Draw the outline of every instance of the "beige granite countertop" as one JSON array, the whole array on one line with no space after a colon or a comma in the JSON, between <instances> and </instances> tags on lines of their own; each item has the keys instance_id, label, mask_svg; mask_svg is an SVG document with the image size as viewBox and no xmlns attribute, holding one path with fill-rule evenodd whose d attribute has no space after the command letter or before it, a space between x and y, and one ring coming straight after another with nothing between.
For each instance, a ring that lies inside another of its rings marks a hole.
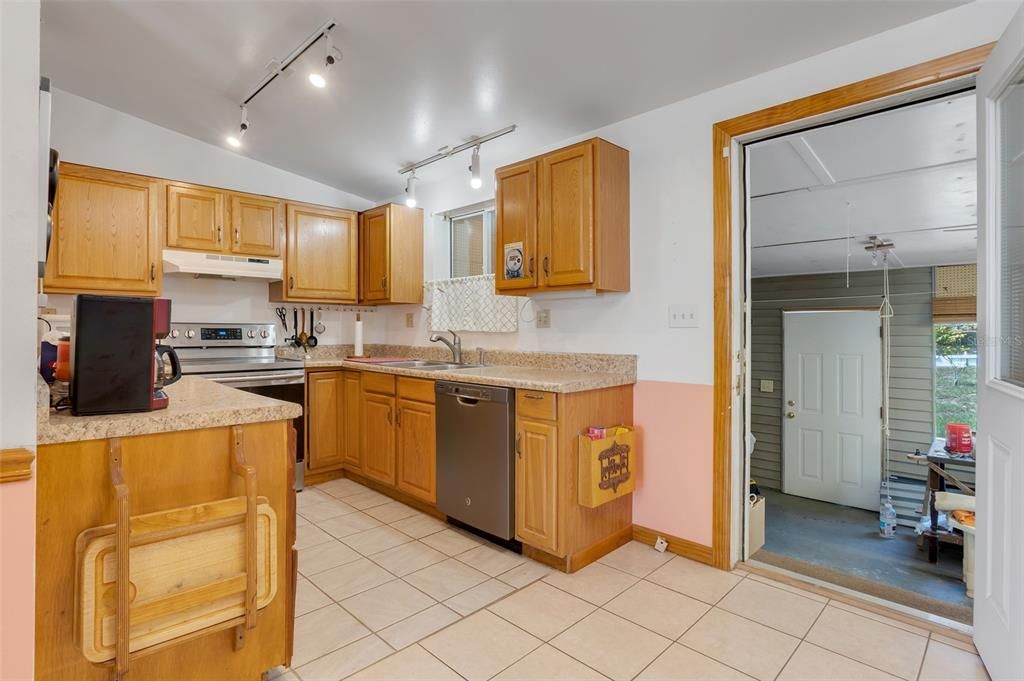
<instances>
[{"instance_id":1,"label":"beige granite countertop","mask_svg":"<svg viewBox=\"0 0 1024 681\"><path fill-rule=\"evenodd\" d=\"M371 363L351 361L335 358L305 360L304 365L307 369L326 368L346 368L435 380L462 382L561 393L573 393L631 384L635 384L635 376L625 373L599 372L524 366L486 366L440 371L433 371L394 367Z\"/></svg>"},{"instance_id":2,"label":"beige granite countertop","mask_svg":"<svg viewBox=\"0 0 1024 681\"><path fill-rule=\"evenodd\" d=\"M49 393L44 383L40 390L37 440L40 445L219 427L230 425L292 419L302 414L301 405L276 400L235 389L195 376L185 376L179 381L165 388L170 400L167 408L150 412L92 416L72 416L69 411L56 412L49 409L46 401Z\"/></svg>"}]
</instances>

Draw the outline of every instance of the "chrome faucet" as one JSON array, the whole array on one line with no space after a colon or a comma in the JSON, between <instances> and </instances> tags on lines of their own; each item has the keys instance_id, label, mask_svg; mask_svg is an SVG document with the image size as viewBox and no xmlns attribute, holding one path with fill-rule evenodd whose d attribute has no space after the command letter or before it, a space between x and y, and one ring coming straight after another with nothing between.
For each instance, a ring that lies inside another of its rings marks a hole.
<instances>
[{"instance_id":1,"label":"chrome faucet","mask_svg":"<svg viewBox=\"0 0 1024 681\"><path fill-rule=\"evenodd\" d=\"M453 331L449 330L449 332L452 335L453 341L448 340L440 334L433 334L429 337L430 342L440 342L447 346L452 353L453 357L453 363L458 364L462 364L462 357L461 338Z\"/></svg>"}]
</instances>

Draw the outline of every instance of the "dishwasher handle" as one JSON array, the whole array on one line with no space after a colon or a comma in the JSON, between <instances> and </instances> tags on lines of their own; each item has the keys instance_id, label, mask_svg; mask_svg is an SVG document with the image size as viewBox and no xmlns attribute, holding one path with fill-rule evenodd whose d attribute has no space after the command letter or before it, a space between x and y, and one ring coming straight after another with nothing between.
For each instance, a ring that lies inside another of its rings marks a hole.
<instances>
[{"instance_id":1,"label":"dishwasher handle","mask_svg":"<svg viewBox=\"0 0 1024 681\"><path fill-rule=\"evenodd\" d=\"M481 399L458 395L460 396L456 396L456 400L459 405L467 407L474 407L478 405Z\"/></svg>"},{"instance_id":2,"label":"dishwasher handle","mask_svg":"<svg viewBox=\"0 0 1024 681\"><path fill-rule=\"evenodd\" d=\"M480 402L508 404L514 401L512 389L503 387L443 381L436 381L435 386L435 393L438 397L453 398L462 406L474 406Z\"/></svg>"}]
</instances>

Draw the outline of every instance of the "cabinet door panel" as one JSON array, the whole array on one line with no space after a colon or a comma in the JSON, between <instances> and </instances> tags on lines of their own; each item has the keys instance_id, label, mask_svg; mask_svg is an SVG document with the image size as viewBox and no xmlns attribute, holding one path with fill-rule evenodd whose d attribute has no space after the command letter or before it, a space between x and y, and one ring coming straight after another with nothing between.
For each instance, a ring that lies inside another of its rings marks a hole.
<instances>
[{"instance_id":1,"label":"cabinet door panel","mask_svg":"<svg viewBox=\"0 0 1024 681\"><path fill-rule=\"evenodd\" d=\"M344 403L343 452L345 465L357 471L362 471L362 462L360 441L361 423L361 388L360 371L344 371L342 379Z\"/></svg>"},{"instance_id":2,"label":"cabinet door panel","mask_svg":"<svg viewBox=\"0 0 1024 681\"><path fill-rule=\"evenodd\" d=\"M436 502L436 443L435 436L436 422L434 405L400 398L398 402L397 441L397 481L399 489L430 503Z\"/></svg>"},{"instance_id":3,"label":"cabinet door panel","mask_svg":"<svg viewBox=\"0 0 1024 681\"><path fill-rule=\"evenodd\" d=\"M280 257L285 225L284 204L276 200L237 194L231 194L230 200L231 249L234 253L272 257Z\"/></svg>"},{"instance_id":4,"label":"cabinet door panel","mask_svg":"<svg viewBox=\"0 0 1024 681\"><path fill-rule=\"evenodd\" d=\"M516 483L516 536L524 543L553 552L557 552L557 427L552 423L520 419L517 430Z\"/></svg>"},{"instance_id":5,"label":"cabinet door panel","mask_svg":"<svg viewBox=\"0 0 1024 681\"><path fill-rule=\"evenodd\" d=\"M167 187L167 246L171 248L193 249L211 251L224 251L224 194L219 191L202 187L169 183Z\"/></svg>"},{"instance_id":6,"label":"cabinet door panel","mask_svg":"<svg viewBox=\"0 0 1024 681\"><path fill-rule=\"evenodd\" d=\"M394 397L380 394L363 392L361 410L361 432L363 473L368 477L392 486L396 485L396 466L394 420L396 401Z\"/></svg>"},{"instance_id":7,"label":"cabinet door panel","mask_svg":"<svg viewBox=\"0 0 1024 681\"><path fill-rule=\"evenodd\" d=\"M362 296L364 301L385 301L389 299L389 235L390 237L388 206L382 207L362 214L363 280Z\"/></svg>"},{"instance_id":8,"label":"cabinet door panel","mask_svg":"<svg viewBox=\"0 0 1024 681\"><path fill-rule=\"evenodd\" d=\"M158 293L161 273L159 254L160 183L149 178L122 173L63 164L53 214L53 233L44 280L45 290L55 292L84 292L88 291L150 295Z\"/></svg>"},{"instance_id":9,"label":"cabinet door panel","mask_svg":"<svg viewBox=\"0 0 1024 681\"><path fill-rule=\"evenodd\" d=\"M307 405L308 423L307 427L309 448L308 465L309 470L319 470L339 466L343 460L343 426L344 412L343 377L340 371L309 373L307 377Z\"/></svg>"},{"instance_id":10,"label":"cabinet door panel","mask_svg":"<svg viewBox=\"0 0 1024 681\"><path fill-rule=\"evenodd\" d=\"M495 257L496 289L501 290L529 289L537 286L537 180L536 163L532 161L501 169L496 174L496 232ZM515 244L522 244L522 262L517 261L517 254L506 256L506 245L511 247ZM522 276L509 276L514 271Z\"/></svg>"},{"instance_id":11,"label":"cabinet door panel","mask_svg":"<svg viewBox=\"0 0 1024 681\"><path fill-rule=\"evenodd\" d=\"M559 286L588 284L594 282L594 201L593 146L588 142L543 157L540 164L539 230L541 246L541 278L544 286Z\"/></svg>"},{"instance_id":12,"label":"cabinet door panel","mask_svg":"<svg viewBox=\"0 0 1024 681\"><path fill-rule=\"evenodd\" d=\"M357 295L357 271L358 247L356 215L349 211L337 211L293 204L287 206L288 219L285 291L287 299L355 302Z\"/></svg>"}]
</instances>

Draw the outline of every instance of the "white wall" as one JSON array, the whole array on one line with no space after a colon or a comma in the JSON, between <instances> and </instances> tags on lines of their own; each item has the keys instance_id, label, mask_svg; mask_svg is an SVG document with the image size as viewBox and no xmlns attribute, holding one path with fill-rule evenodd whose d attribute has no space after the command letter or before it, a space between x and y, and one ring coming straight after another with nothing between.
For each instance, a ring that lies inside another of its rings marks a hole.
<instances>
[{"instance_id":1,"label":"white wall","mask_svg":"<svg viewBox=\"0 0 1024 681\"><path fill-rule=\"evenodd\" d=\"M62 160L171 179L178 179L218 187L356 210L364 210L375 205L369 200L251 159L239 153L194 139L56 88L53 100L53 147L59 150ZM251 281L196 280L190 277L166 276L162 295L172 299L172 316L175 321L256 321L275 322L274 305L268 302L267 283ZM351 342L351 315L335 310L323 313L328 330L320 340L325 343ZM62 312L70 311L71 296L50 295L48 303Z\"/></svg>"},{"instance_id":2,"label":"white wall","mask_svg":"<svg viewBox=\"0 0 1024 681\"><path fill-rule=\"evenodd\" d=\"M631 250L632 286L629 294L606 294L594 299L546 302L542 305L551 309L551 329L539 329L522 320L519 334L466 334L465 348L477 345L534 350L638 353L640 379L712 384L713 341L711 128L715 122L996 40L1019 4L1015 2L972 3L775 70L548 146L544 149L523 149L512 158L493 158L482 148L485 177L496 167L597 134L631 151ZM489 198L469 188L465 159L459 158L438 169L438 164L419 171L418 199L429 215ZM368 328L368 339L423 344L429 333L424 313L417 312L417 329L405 329L404 308L382 312ZM699 305L700 327L695 329L668 329L667 306L672 303L693 303ZM438 256L429 250L432 240L428 237L427 278L432 277ZM524 319L532 319L533 303L525 308Z\"/></svg>"},{"instance_id":3,"label":"white wall","mask_svg":"<svg viewBox=\"0 0 1024 681\"><path fill-rule=\"evenodd\" d=\"M37 239L40 216L38 163L39 2L1 3L0 8L0 449L25 448L35 451L36 431L35 397L35 296ZM0 485L0 678L25 681L32 679L34 651L35 478Z\"/></svg>"}]
</instances>

